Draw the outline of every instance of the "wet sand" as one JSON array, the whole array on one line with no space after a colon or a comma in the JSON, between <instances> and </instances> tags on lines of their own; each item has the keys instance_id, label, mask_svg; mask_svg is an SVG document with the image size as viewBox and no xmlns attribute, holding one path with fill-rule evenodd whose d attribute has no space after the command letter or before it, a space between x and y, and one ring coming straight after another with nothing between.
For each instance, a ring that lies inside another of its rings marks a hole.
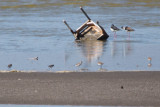
<instances>
[{"instance_id":1,"label":"wet sand","mask_svg":"<svg viewBox=\"0 0 160 107\"><path fill-rule=\"evenodd\" d=\"M18 72L4 73L0 73L0 104L37 104L66 105L112 105L117 106L115 105L126 106L160 106L160 72L155 72L149 71L151 72L140 71L142 72L83 72L61 73L44 73L38 72L28 73Z\"/></svg>"}]
</instances>

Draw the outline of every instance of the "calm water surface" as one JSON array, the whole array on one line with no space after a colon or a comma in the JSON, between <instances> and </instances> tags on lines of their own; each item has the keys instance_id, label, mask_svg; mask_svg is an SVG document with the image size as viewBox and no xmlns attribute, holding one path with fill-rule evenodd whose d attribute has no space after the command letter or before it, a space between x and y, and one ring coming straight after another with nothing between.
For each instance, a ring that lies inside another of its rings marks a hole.
<instances>
[{"instance_id":1,"label":"calm water surface","mask_svg":"<svg viewBox=\"0 0 160 107\"><path fill-rule=\"evenodd\" d=\"M110 70L160 70L160 12L160 0L114 0L98 0L100 1L92 0L31 0L0 0L0 70L8 70L7 65L11 63L13 64L12 69L23 70L49 71L48 64L54 64L52 71L67 70L72 70L85 69L85 71L96 71L100 68L97 64L98 60L104 62L103 69ZM73 29L77 29L80 25L84 23L87 19L82 13L79 8L79 6L83 6L86 11L93 21L99 21L106 31L110 36L106 42L99 41L75 42L74 38L62 21L64 18ZM110 30L111 23L119 27L127 25L135 29L131 34L130 38L128 38L127 33L122 30L117 33L117 38L114 39L113 34ZM82 60L83 64L77 69L74 65L77 63ZM147 60L148 56L152 58L151 66L149 68L148 65L149 61ZM37 61L29 59L35 57L40 57Z\"/></svg>"}]
</instances>

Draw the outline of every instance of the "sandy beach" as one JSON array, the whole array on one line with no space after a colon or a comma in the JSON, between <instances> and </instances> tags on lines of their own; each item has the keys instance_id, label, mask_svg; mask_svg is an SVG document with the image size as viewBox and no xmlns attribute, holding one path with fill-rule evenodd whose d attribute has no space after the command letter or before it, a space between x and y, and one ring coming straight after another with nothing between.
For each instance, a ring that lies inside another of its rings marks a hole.
<instances>
[{"instance_id":1,"label":"sandy beach","mask_svg":"<svg viewBox=\"0 0 160 107\"><path fill-rule=\"evenodd\" d=\"M160 72L144 71L139 72L83 72L61 73L52 73L34 72L32 73L18 72L0 73L0 103L3 104L42 104L47 105L45 104L56 105L91 105L122 106L160 106Z\"/></svg>"}]
</instances>

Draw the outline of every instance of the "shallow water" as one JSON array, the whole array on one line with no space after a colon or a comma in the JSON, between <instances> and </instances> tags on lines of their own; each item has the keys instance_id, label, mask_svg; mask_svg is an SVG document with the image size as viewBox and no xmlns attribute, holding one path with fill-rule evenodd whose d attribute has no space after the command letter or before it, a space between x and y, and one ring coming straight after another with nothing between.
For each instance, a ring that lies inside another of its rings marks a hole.
<instances>
[{"instance_id":1,"label":"shallow water","mask_svg":"<svg viewBox=\"0 0 160 107\"><path fill-rule=\"evenodd\" d=\"M160 9L160 0L140 0L98 0L100 1L92 0L80 0L76 1L72 0L14 0L0 0L0 66L0 70L10 70L14 69L19 70L27 70L46 71L50 70L54 71L67 70L78 70L83 69L86 71L96 71L100 68L97 64L98 61L101 61L105 64L101 67L106 70L129 70L133 71L138 70L154 70L152 71L160 70L160 46L160 30L159 32L160 24L160 17L159 13ZM76 29L88 19L82 14L78 6L83 6L85 11L86 11L93 21L99 21L106 31L110 36L107 41L103 42L101 41L75 42L73 35L69 31L65 25L63 24L62 20L65 19L73 29ZM135 29L131 34L130 38L128 37L126 32L122 30L117 33L117 38L113 38L113 32L110 31L110 24L114 24L119 27L127 25ZM82 66L78 67L73 66L77 63L81 61L83 61ZM147 60L148 56L152 58L151 65L149 68L148 66L149 61ZM51 69L47 68L50 63L56 65ZM39 60L31 60L30 58L39 56ZM11 63L13 64L12 68L7 68L7 65Z\"/></svg>"}]
</instances>

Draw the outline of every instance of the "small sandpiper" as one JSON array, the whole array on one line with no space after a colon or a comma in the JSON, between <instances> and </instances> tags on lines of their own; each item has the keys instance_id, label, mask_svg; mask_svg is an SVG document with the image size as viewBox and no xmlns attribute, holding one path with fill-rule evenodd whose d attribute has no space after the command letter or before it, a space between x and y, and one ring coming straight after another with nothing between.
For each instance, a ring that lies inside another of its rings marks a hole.
<instances>
[{"instance_id":1,"label":"small sandpiper","mask_svg":"<svg viewBox=\"0 0 160 107\"><path fill-rule=\"evenodd\" d=\"M128 35L130 38L130 32L135 31L135 30L130 27L126 26L124 26L120 27L129 33Z\"/></svg>"},{"instance_id":2,"label":"small sandpiper","mask_svg":"<svg viewBox=\"0 0 160 107\"><path fill-rule=\"evenodd\" d=\"M113 33L114 31L114 38L117 37L116 32L121 30L113 24L112 24L110 28Z\"/></svg>"},{"instance_id":3,"label":"small sandpiper","mask_svg":"<svg viewBox=\"0 0 160 107\"><path fill-rule=\"evenodd\" d=\"M31 60L38 60L40 58L37 57L33 57L35 58L28 58Z\"/></svg>"},{"instance_id":4,"label":"small sandpiper","mask_svg":"<svg viewBox=\"0 0 160 107\"><path fill-rule=\"evenodd\" d=\"M54 67L54 64L52 64L47 66L51 69Z\"/></svg>"},{"instance_id":5,"label":"small sandpiper","mask_svg":"<svg viewBox=\"0 0 160 107\"><path fill-rule=\"evenodd\" d=\"M78 62L80 63L75 64L76 67L80 67L82 65L82 61Z\"/></svg>"},{"instance_id":6,"label":"small sandpiper","mask_svg":"<svg viewBox=\"0 0 160 107\"><path fill-rule=\"evenodd\" d=\"M82 61L78 62L80 63L75 64L76 67L78 67L82 65Z\"/></svg>"},{"instance_id":7,"label":"small sandpiper","mask_svg":"<svg viewBox=\"0 0 160 107\"><path fill-rule=\"evenodd\" d=\"M148 57L148 62L149 60L148 67L151 67L152 65L151 60L152 62L152 58L150 57Z\"/></svg>"},{"instance_id":8,"label":"small sandpiper","mask_svg":"<svg viewBox=\"0 0 160 107\"><path fill-rule=\"evenodd\" d=\"M12 64L10 64L9 63L8 68L11 68L12 66Z\"/></svg>"},{"instance_id":9,"label":"small sandpiper","mask_svg":"<svg viewBox=\"0 0 160 107\"><path fill-rule=\"evenodd\" d=\"M100 69L102 69L102 65L105 64L103 62L99 62L97 63L100 67Z\"/></svg>"},{"instance_id":10,"label":"small sandpiper","mask_svg":"<svg viewBox=\"0 0 160 107\"><path fill-rule=\"evenodd\" d=\"M150 57L148 57L148 61L151 62L152 58Z\"/></svg>"}]
</instances>

